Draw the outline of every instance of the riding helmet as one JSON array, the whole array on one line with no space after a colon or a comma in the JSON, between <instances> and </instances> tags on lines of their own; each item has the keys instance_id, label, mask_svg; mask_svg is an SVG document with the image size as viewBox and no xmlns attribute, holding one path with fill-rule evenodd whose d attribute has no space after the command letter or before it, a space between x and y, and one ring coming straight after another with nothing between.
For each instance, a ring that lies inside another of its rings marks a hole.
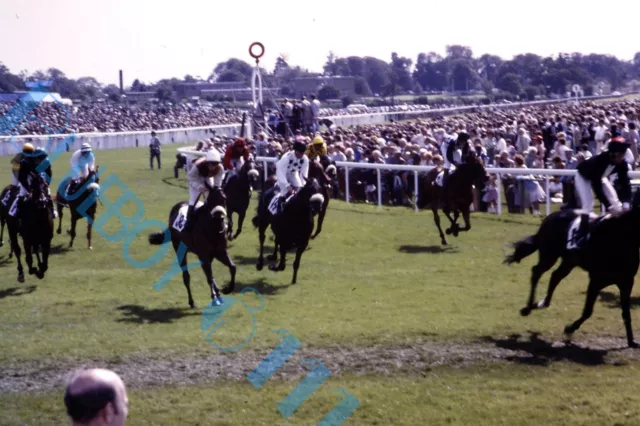
<instances>
[{"instance_id":1,"label":"riding helmet","mask_svg":"<svg viewBox=\"0 0 640 426\"><path fill-rule=\"evenodd\" d=\"M92 152L92 148L91 148L90 144L86 143L83 143L81 147L81 152Z\"/></svg>"},{"instance_id":2,"label":"riding helmet","mask_svg":"<svg viewBox=\"0 0 640 426\"><path fill-rule=\"evenodd\" d=\"M33 153L34 151L34 146L30 143L25 143L22 149L22 152L27 153Z\"/></svg>"},{"instance_id":3,"label":"riding helmet","mask_svg":"<svg viewBox=\"0 0 640 426\"><path fill-rule=\"evenodd\" d=\"M609 152L616 153L625 153L626 151L629 147L629 145L623 137L617 136L619 137L616 137L612 138L608 145L607 149Z\"/></svg>"},{"instance_id":4,"label":"riding helmet","mask_svg":"<svg viewBox=\"0 0 640 426\"><path fill-rule=\"evenodd\" d=\"M293 150L297 152L304 153L306 150L306 144L303 142L299 141L295 141L293 145Z\"/></svg>"},{"instance_id":5,"label":"riding helmet","mask_svg":"<svg viewBox=\"0 0 640 426\"><path fill-rule=\"evenodd\" d=\"M312 142L313 145L321 145L325 142L321 135L316 135Z\"/></svg>"},{"instance_id":6,"label":"riding helmet","mask_svg":"<svg viewBox=\"0 0 640 426\"><path fill-rule=\"evenodd\" d=\"M206 153L205 161L209 162L218 163L221 161L220 154L216 149L212 149Z\"/></svg>"},{"instance_id":7,"label":"riding helmet","mask_svg":"<svg viewBox=\"0 0 640 426\"><path fill-rule=\"evenodd\" d=\"M234 144L235 146L244 147L245 147L245 139L240 137L235 139Z\"/></svg>"}]
</instances>

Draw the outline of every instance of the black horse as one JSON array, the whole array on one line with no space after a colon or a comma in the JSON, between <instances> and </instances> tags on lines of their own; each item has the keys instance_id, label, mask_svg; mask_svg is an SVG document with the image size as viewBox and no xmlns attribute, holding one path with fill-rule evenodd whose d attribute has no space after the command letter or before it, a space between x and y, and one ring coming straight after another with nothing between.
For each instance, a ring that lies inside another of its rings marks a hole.
<instances>
[{"instance_id":1,"label":"black horse","mask_svg":"<svg viewBox=\"0 0 640 426\"><path fill-rule=\"evenodd\" d=\"M315 233L312 233L311 239L314 239L321 233L323 224L330 198L330 192L332 179L329 174L334 175L338 172L335 165L331 164L327 167L327 173L323 167L323 163L310 162L309 167L309 177L317 180L320 185L320 190L323 197L324 201L318 215L318 219Z\"/></svg>"},{"instance_id":2,"label":"black horse","mask_svg":"<svg viewBox=\"0 0 640 426\"><path fill-rule=\"evenodd\" d=\"M4 231L9 215L9 210L13 202L19 191L18 187L14 185L7 185L0 194L0 247L4 247ZM10 248L9 258L12 258L13 254L13 246L10 242L9 246Z\"/></svg>"},{"instance_id":3,"label":"black horse","mask_svg":"<svg viewBox=\"0 0 640 426\"><path fill-rule=\"evenodd\" d=\"M487 174L481 159L473 155L467 155L464 162L456 167L456 171L449 175L445 187L438 185L437 180L441 171L437 168L429 171L423 179L423 183L418 202L418 208L431 208L435 223L438 229L442 245L446 245L447 241L441 227L438 212L440 208L451 223L451 227L446 229L447 235L453 234L456 238L461 231L467 231L471 230L470 219L470 206L473 201L473 185L487 179ZM460 228L457 221L461 213L465 224L464 228Z\"/></svg>"},{"instance_id":4,"label":"black horse","mask_svg":"<svg viewBox=\"0 0 640 426\"><path fill-rule=\"evenodd\" d=\"M278 265L273 264L268 267L273 271L285 271L286 253L294 247L296 248L296 257L293 264L294 270L292 284L297 283L297 275L302 254L307 248L314 226L314 217L321 209L324 202L324 198L320 191L319 185L315 179L310 178L302 188L289 200L280 214L273 216L268 209L269 203L275 194L273 190L273 180L270 181L271 188L263 194L259 203L257 216L253 218L253 225L259 229L260 253L256 269L261 270L264 264L263 254L266 229L270 226L275 236L274 254L268 258L275 261L279 249L280 255L280 261Z\"/></svg>"},{"instance_id":5,"label":"black horse","mask_svg":"<svg viewBox=\"0 0 640 426\"><path fill-rule=\"evenodd\" d=\"M584 310L580 318L564 328L568 340L592 314L594 305L601 290L613 284L617 285L620 295L622 314L629 347L638 347L633 336L630 312L630 299L636 273L640 265L640 193L636 193L631 210L618 217L606 217L590 222L587 241L575 249L567 249L568 235L575 220L582 217L582 212L574 210L565 210L553 213L543 220L537 233L514 244L515 252L507 257L504 263L508 264L517 263L538 250L539 254L539 262L532 267L531 290L527 305L521 309L521 315L526 316L530 314L531 310L549 307L553 293L558 284L577 266L588 272L589 282ZM534 304L536 286L542 275L554 266L558 258L562 259L560 266L552 273L546 297L537 304Z\"/></svg>"},{"instance_id":6,"label":"black horse","mask_svg":"<svg viewBox=\"0 0 640 426\"><path fill-rule=\"evenodd\" d=\"M71 214L71 229L66 231L71 238L69 247L72 247L76 236L76 226L79 219L88 217L87 224L87 234L88 248L92 251L92 224L94 223L99 193L99 181L98 166L95 171L90 171L86 178L80 180L74 184L72 189L67 193L67 188L71 178L64 179L60 182L56 196L56 200L59 223L56 233L61 234L62 219L64 207L69 207ZM91 203L89 207L85 209L86 216L78 211L78 207L84 203L88 199L92 199Z\"/></svg>"},{"instance_id":7,"label":"black horse","mask_svg":"<svg viewBox=\"0 0 640 426\"><path fill-rule=\"evenodd\" d=\"M30 186L32 190L31 194L22 204L17 216L7 216L7 223L13 252L15 253L18 264L18 282L24 282L24 272L21 260L21 249L18 238L21 234L29 275L35 274L39 279L43 279L48 267L48 261L53 233L53 212L50 208L47 183L40 173L32 172L29 178L31 182ZM34 268L32 255L35 253L38 263L38 269Z\"/></svg>"},{"instance_id":8,"label":"black horse","mask_svg":"<svg viewBox=\"0 0 640 426\"><path fill-rule=\"evenodd\" d=\"M249 158L244 164L238 173L228 178L224 186L224 191L227 198L227 208L228 228L227 235L229 241L236 239L241 233L243 224L250 201L252 190L258 182L260 176L253 158ZM234 236L233 232L233 222L232 218L234 212L238 215L238 228Z\"/></svg>"},{"instance_id":9,"label":"black horse","mask_svg":"<svg viewBox=\"0 0 640 426\"><path fill-rule=\"evenodd\" d=\"M236 267L231 259L227 249L225 196L221 189L216 187L208 195L206 202L193 213L195 222L190 232L180 231L174 228L179 211L184 208L185 215L187 202L178 202L170 211L168 223L173 247L183 272L183 281L188 293L188 302L191 308L196 307L192 297L190 286L190 274L186 268L188 251L197 254L211 290L212 304L217 305L222 304L223 300L214 279L212 269L212 263L215 258L230 269L231 281L221 292L225 294L231 293L235 286ZM149 235L149 243L153 245L160 245L168 242L162 232ZM178 256L181 243L188 247L181 260ZM184 216L179 224L184 227Z\"/></svg>"}]
</instances>

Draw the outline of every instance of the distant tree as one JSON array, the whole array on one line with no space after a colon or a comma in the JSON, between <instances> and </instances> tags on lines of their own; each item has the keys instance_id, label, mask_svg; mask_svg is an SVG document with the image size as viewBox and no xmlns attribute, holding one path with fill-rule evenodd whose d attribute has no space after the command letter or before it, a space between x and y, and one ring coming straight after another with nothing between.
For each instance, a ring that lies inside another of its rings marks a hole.
<instances>
[{"instance_id":1,"label":"distant tree","mask_svg":"<svg viewBox=\"0 0 640 426\"><path fill-rule=\"evenodd\" d=\"M337 99L340 97L340 93L338 89L330 85L324 85L318 92L318 99L321 100Z\"/></svg>"}]
</instances>

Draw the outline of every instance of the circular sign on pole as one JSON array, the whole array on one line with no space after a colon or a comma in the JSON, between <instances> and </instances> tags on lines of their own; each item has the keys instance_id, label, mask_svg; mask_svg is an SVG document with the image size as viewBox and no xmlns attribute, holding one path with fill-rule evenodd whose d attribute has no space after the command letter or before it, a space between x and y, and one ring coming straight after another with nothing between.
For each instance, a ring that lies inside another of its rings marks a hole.
<instances>
[{"instance_id":1,"label":"circular sign on pole","mask_svg":"<svg viewBox=\"0 0 640 426\"><path fill-rule=\"evenodd\" d=\"M579 93L581 88L580 87L578 84L574 84L572 88L572 90L575 94Z\"/></svg>"},{"instance_id":2,"label":"circular sign on pole","mask_svg":"<svg viewBox=\"0 0 640 426\"><path fill-rule=\"evenodd\" d=\"M256 61L256 63L258 63L260 58L264 55L265 51L264 45L259 42L255 42L250 45L249 49L249 53L251 57L253 57ZM258 48L260 53L256 53L254 52L254 48Z\"/></svg>"}]
</instances>

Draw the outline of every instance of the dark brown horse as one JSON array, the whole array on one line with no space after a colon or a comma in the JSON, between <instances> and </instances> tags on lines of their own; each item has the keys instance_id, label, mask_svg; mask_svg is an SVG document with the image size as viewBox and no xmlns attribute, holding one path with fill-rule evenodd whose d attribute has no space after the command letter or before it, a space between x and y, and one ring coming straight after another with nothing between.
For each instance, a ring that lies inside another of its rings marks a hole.
<instances>
[{"instance_id":1,"label":"dark brown horse","mask_svg":"<svg viewBox=\"0 0 640 426\"><path fill-rule=\"evenodd\" d=\"M30 176L32 192L21 206L17 216L7 216L7 222L10 239L18 264L18 282L24 282L24 273L21 258L21 249L17 235L21 235L29 274L35 274L39 279L43 279L48 267L48 260L53 232L53 212L49 206L48 185L40 173L32 172ZM38 262L38 269L33 267L33 254L35 254Z\"/></svg>"},{"instance_id":2,"label":"dark brown horse","mask_svg":"<svg viewBox=\"0 0 640 426\"><path fill-rule=\"evenodd\" d=\"M473 184L488 178L481 159L473 155L469 155L448 178L444 188L437 183L441 170L437 168L429 171L423 179L423 184L418 203L419 208L431 208L434 217L434 221L439 231L442 244L447 245L445 237L440 224L439 208L451 222L451 226L445 230L448 235L452 234L457 237L460 231L467 231L471 229L470 220L470 206L473 201ZM464 228L460 228L456 221L461 213L465 224Z\"/></svg>"},{"instance_id":3,"label":"dark brown horse","mask_svg":"<svg viewBox=\"0 0 640 426\"><path fill-rule=\"evenodd\" d=\"M260 175L257 169L253 158L249 158L238 173L227 180L224 186L224 192L227 198L227 209L228 227L227 236L229 241L236 239L241 233L247 210L250 203L252 189L255 187L259 180ZM238 217L238 228L234 236L233 232L233 222L232 217L233 213L237 213Z\"/></svg>"},{"instance_id":4,"label":"dark brown horse","mask_svg":"<svg viewBox=\"0 0 640 426\"><path fill-rule=\"evenodd\" d=\"M13 202L15 197L18 193L19 189L16 185L7 185L0 194L0 247L4 246L4 242L3 238L4 234L4 229L8 219L9 214L9 210ZM10 242L9 246L10 248L9 258L12 258L13 254L13 246Z\"/></svg>"},{"instance_id":5,"label":"dark brown horse","mask_svg":"<svg viewBox=\"0 0 640 426\"><path fill-rule=\"evenodd\" d=\"M56 201L59 220L59 224L57 230L57 234L61 234L61 230L64 207L68 207L71 214L71 227L67 232L71 237L69 247L73 247L74 240L76 236L76 226L79 219L88 217L87 224L87 234L88 248L92 250L92 224L94 223L99 193L99 183L98 166L95 171L90 171L86 178L76 183L74 189L67 193L67 188L71 178L64 179L60 182L56 196ZM89 198L91 203L87 208L83 207L85 214L79 213L78 208Z\"/></svg>"},{"instance_id":6,"label":"dark brown horse","mask_svg":"<svg viewBox=\"0 0 640 426\"><path fill-rule=\"evenodd\" d=\"M170 234L170 239L183 272L183 281L188 293L188 302L191 308L196 307L192 297L190 286L190 275L187 268L187 252L191 252L197 255L211 290L212 305L219 305L224 303L213 276L212 263L215 258L230 269L231 281L221 292L225 294L231 293L235 286L236 267L227 251L226 222L225 195L220 188L215 187L209 194L204 204L196 209L193 219L195 222L190 232L180 231L174 228L178 214L182 209L186 215L187 202L178 202L170 211L168 222ZM165 232L149 234L149 243L153 245L159 245L169 242L165 237ZM179 227L184 227L184 215L181 215ZM180 250L182 245L186 246L187 251ZM180 252L184 252L184 256L180 258Z\"/></svg>"},{"instance_id":7,"label":"dark brown horse","mask_svg":"<svg viewBox=\"0 0 640 426\"><path fill-rule=\"evenodd\" d=\"M311 239L315 239L320 234L328 206L330 197L331 179L328 174L324 170L322 164L314 161L310 161L309 166L309 174L308 172L309 179L315 179L320 185L320 193L324 196L324 201L318 215L318 219L315 233L312 233ZM334 171L336 170L335 165L329 165L329 168Z\"/></svg>"}]
</instances>

